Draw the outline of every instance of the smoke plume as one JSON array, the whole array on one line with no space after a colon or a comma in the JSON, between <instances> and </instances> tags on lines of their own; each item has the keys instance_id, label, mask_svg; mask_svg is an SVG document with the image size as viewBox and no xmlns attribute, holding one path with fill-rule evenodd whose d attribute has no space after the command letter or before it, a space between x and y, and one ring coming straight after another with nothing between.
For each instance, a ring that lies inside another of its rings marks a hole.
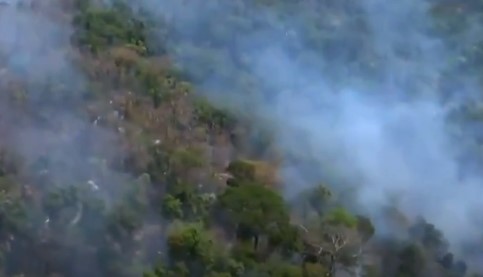
<instances>
[{"instance_id":1,"label":"smoke plume","mask_svg":"<svg viewBox=\"0 0 483 277\"><path fill-rule=\"evenodd\" d=\"M16 265L16 253L8 253L6 270L35 270L34 263L39 263L36 275L51 271L62 272L69 276L102 276L95 253L90 252L90 245L102 241L106 225L103 207L97 209L95 199L99 199L109 206L120 203L124 185L134 180L131 176L115 171L108 163L120 155L117 133L94 124L82 110L88 91L88 80L77 66L78 55L71 45L71 18L66 15L58 1L4 1L0 7L0 90L0 126L2 146L20 158L28 185L41 197L48 197L49 193L72 187L91 196L86 198L80 193L45 205L55 205L62 201L70 201L52 219L48 207L38 207L28 211L32 224L26 236L38 241L38 245L32 246L32 266ZM52 244L58 243L59 247L50 247L47 251L53 252L38 254L35 246L40 248L48 236ZM63 257L58 264L59 268L48 268L50 258L54 259L60 255Z\"/></svg>"},{"instance_id":2,"label":"smoke plume","mask_svg":"<svg viewBox=\"0 0 483 277\"><path fill-rule=\"evenodd\" d=\"M260 125L274 131L275 143L287 159L283 169L287 199L320 180L339 180L332 184L334 190L353 189L356 196L354 206L375 217L386 205L395 205L410 217L423 216L443 231L455 248L466 242L481 242L480 221L483 205L479 198L483 191L481 176L467 170L461 159L463 141L456 139L455 131L464 127L450 124L448 119L455 107L476 96L480 89L471 76L450 70L459 52L455 47L448 47L435 30L431 9L434 1L405 0L401 1L368 0L362 1L327 1L322 12L310 0L287 5L287 10L278 11L251 1L143 1L136 2L135 8L146 8L169 27L168 35L174 42L169 53L176 57L180 67L187 71L209 92L206 96L214 103L236 113L254 118ZM197 53L209 36L222 37L210 47L219 51ZM316 23L325 30L327 38L315 39L307 22ZM452 80L465 80L448 87L448 72L452 72ZM240 67L248 76L232 76ZM256 22L257 26L247 26L242 23ZM383 222L377 230L384 231Z\"/></svg>"},{"instance_id":3,"label":"smoke plume","mask_svg":"<svg viewBox=\"0 0 483 277\"><path fill-rule=\"evenodd\" d=\"M289 200L299 192L322 180L335 180L329 183L335 191L352 189L356 200L352 205L375 218L380 232L386 229L383 222L377 219L380 210L389 205L395 205L410 217L423 216L443 231L454 247L470 242L481 243L480 221L483 205L479 198L483 191L480 175L466 169L465 156L462 163L463 141L456 140L455 127L447 120L456 105L475 97L480 89L469 73L451 70L460 48L450 47L435 33L430 11L433 1L410 0L400 1L373 0L355 1L327 0L322 10L311 1L295 1L283 10L270 9L270 1L235 1L207 0L140 0L128 2L135 11L146 10L167 31L156 34L181 68L207 92L206 97L218 106L228 108L233 112L256 120L261 128L273 130L276 146L286 159L281 171L285 181L285 196ZM17 1L7 1L8 5L0 8L0 57L8 72L22 80L27 80L28 87L17 95L1 95L2 98L27 98L21 109L38 114L42 122L35 122L17 117L19 109L0 103L3 133L10 134L5 139L28 163L35 164L39 159L45 161L39 168L50 171L57 183L82 181L87 182L96 176L105 183L116 183L127 178L119 173L102 171L97 156L111 156L115 151L114 134L95 126L76 113L75 108L86 91L84 78L71 62L76 55L70 52L70 28L61 20L17 8ZM64 84L56 89L57 94L47 94L52 77ZM459 43L472 43L470 35L461 35ZM211 42L210 51L201 47ZM322 28L323 32L313 32L313 28ZM456 125L457 134L463 126ZM316 37L322 33L327 37Z\"/></svg>"}]
</instances>

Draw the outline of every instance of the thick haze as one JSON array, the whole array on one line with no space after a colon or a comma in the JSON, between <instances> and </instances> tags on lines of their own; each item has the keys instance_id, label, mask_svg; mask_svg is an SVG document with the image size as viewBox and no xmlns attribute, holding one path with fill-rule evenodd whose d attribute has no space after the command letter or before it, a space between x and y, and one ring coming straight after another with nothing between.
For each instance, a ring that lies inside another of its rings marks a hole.
<instances>
[{"instance_id":1,"label":"thick haze","mask_svg":"<svg viewBox=\"0 0 483 277\"><path fill-rule=\"evenodd\" d=\"M15 92L19 95L2 95L2 127L6 129L8 136L3 138L3 143L8 143L28 166L32 166L34 175L47 174L56 185L72 185L90 181L102 183L116 183L127 180L126 176L108 169L104 163L119 153L115 132L96 126L84 115L78 111L87 92L87 80L75 63L76 55L70 43L72 31L69 19L61 16L62 12L54 1L7 1L8 5L0 7L0 53L2 61L2 71L4 75L1 86L10 86L9 81L26 84ZM21 99L17 103L11 99ZM29 118L29 114L35 115Z\"/></svg>"},{"instance_id":2,"label":"thick haze","mask_svg":"<svg viewBox=\"0 0 483 277\"><path fill-rule=\"evenodd\" d=\"M43 197L57 188L67 188L71 186L87 192L90 198L80 193L73 198L69 198L72 203L64 203L63 209L56 214L55 219L50 217L48 208L28 211L31 221L29 236L40 241L44 240L44 234L60 246L55 251L64 257L60 263L64 268L56 268L70 276L102 276L96 256L86 250L89 244L101 239L103 231L107 223L102 216L103 206L96 210L98 214L92 214L92 199L99 198L106 200L108 205L122 200L119 195L122 185L134 179L109 168L108 161L120 153L115 132L94 125L86 116L79 112L84 97L87 91L87 79L75 65L75 54L70 43L71 31L69 18L63 18L57 1L7 1L7 5L0 6L0 103L0 131L2 135L0 142L10 151L17 155L30 179L26 182ZM50 252L39 256L36 249L32 249L33 263L48 264L54 255ZM8 256L5 262L15 269L16 257L14 252Z\"/></svg>"},{"instance_id":3,"label":"thick haze","mask_svg":"<svg viewBox=\"0 0 483 277\"><path fill-rule=\"evenodd\" d=\"M248 13L238 16L270 23L271 28L259 27L256 31L230 30L223 23L228 15L237 14L237 3L230 1L155 1L143 0L143 4L158 17L164 17L178 43L171 53L177 57L181 67L196 76L200 71L206 73L201 79L208 88L222 92L207 95L214 103L248 115L275 131L278 146L286 156L295 161L311 161L308 168L296 162L287 162L285 170L287 199L316 179L324 178L341 180L336 189L345 184L355 185L358 204L375 216L385 205L396 205L411 217L421 215L444 231L446 237L455 245L465 241L481 241L481 226L476 220L483 212L483 185L480 176L461 177L461 167L455 158L459 152L458 143L452 140L447 122L448 110L457 103L450 101L443 102L441 85L444 74L456 54L445 48L443 42L430 35L432 20L429 14L429 1L414 0L398 1L375 0L355 1L327 1L327 14L317 14L308 1L285 13L253 6ZM304 18L319 16L330 35L352 38L355 45L343 44L327 55L307 43L309 26L304 25ZM252 86L267 93L256 96L228 77L233 66L223 55L230 55L243 61L247 71L258 79ZM210 27L210 18L219 23L218 29L209 32L219 32L230 38L214 46L220 49L219 53L193 54L197 42L201 44ZM350 60L351 53L368 49L369 58L365 68ZM476 93L481 89L475 85L457 91L461 100L464 93ZM212 71L206 56L215 58L218 64ZM375 67L376 75L370 75L370 66Z\"/></svg>"},{"instance_id":4,"label":"thick haze","mask_svg":"<svg viewBox=\"0 0 483 277\"><path fill-rule=\"evenodd\" d=\"M286 182L286 199L320 180L339 180L331 184L338 190L345 186L354 187L358 205L375 217L386 205L396 205L409 216L421 215L442 230L454 246L470 241L481 243L483 234L478 219L483 216L483 185L481 176L469 175L462 177L460 163L456 158L460 151L449 131L446 118L454 102L443 101L440 83L444 77L443 73L454 57L453 50L446 49L441 41L430 35L431 19L428 14L429 1L416 0L396 1L381 0L347 1L328 1L327 15L311 9L310 1L297 1L292 10L279 12L253 5L248 13L236 15L242 19L250 18L261 25L255 28L231 21L233 25L223 24L229 14L237 14L240 1L190 0L131 0L132 5L149 9L156 18L163 17L175 42L169 50L177 59L179 66L190 73L212 92L206 96L214 103L253 118L274 131L277 145L287 159L283 172ZM9 143L29 162L33 163L43 156L54 176L63 181L88 181L93 175L107 176L105 182L114 183L125 176L110 172L97 172L102 161L94 161L93 156L110 156L116 150L110 147L113 134L93 126L90 122L78 117L72 109L85 90L83 77L71 63L71 54L68 50L70 31L67 25L37 14L22 11L12 7L0 7L0 57L10 73L30 81L28 105L47 119L41 123L25 122L13 125L15 110L0 103L3 127L12 132ZM330 39L353 42L349 44L339 43L323 53L313 44L307 18L314 18L326 28ZM67 89L58 90L63 97L57 104L55 96L46 96L39 87L50 78L62 79ZM216 53L196 52L208 30L227 39L215 42ZM477 94L480 88L470 82L459 94ZM234 59L240 62L249 76L238 76ZM361 64L354 61L353 55L367 59ZM237 26L238 30L231 30L229 26ZM55 99L49 105L45 99ZM377 229L385 230L383 223Z\"/></svg>"}]
</instances>

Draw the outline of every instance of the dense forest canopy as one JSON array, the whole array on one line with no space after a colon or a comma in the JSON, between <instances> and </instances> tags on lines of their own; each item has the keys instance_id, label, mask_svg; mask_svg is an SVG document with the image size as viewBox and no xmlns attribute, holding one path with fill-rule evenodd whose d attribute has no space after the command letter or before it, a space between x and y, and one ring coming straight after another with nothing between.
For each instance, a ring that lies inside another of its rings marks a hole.
<instances>
[{"instance_id":1,"label":"dense forest canopy","mask_svg":"<svg viewBox=\"0 0 483 277\"><path fill-rule=\"evenodd\" d=\"M139 276L154 277L345 276L446 277L483 276L482 181L481 99L483 64L482 1L420 0L395 1L371 0L272 1L268 0L0 0L0 276Z\"/></svg>"}]
</instances>

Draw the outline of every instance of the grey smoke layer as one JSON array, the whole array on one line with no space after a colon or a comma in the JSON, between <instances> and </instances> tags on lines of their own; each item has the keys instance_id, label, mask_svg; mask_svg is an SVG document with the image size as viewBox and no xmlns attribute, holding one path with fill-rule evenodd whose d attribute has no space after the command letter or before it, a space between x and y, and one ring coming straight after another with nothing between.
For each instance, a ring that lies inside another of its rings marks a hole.
<instances>
[{"instance_id":1,"label":"grey smoke layer","mask_svg":"<svg viewBox=\"0 0 483 277\"><path fill-rule=\"evenodd\" d=\"M123 183L129 178L107 168L105 163L119 153L115 133L92 124L86 116L79 111L88 90L88 81L79 68L75 65L77 56L70 43L72 31L69 18L62 18L62 11L56 6L54 1L10 1L0 8L0 49L3 77L1 81L2 91L1 117L5 135L2 140L30 167L34 176L48 175L52 184L63 186L85 183L92 179L100 183ZM5 89L12 80L24 84L16 90L9 88Z\"/></svg>"},{"instance_id":2,"label":"grey smoke layer","mask_svg":"<svg viewBox=\"0 0 483 277\"><path fill-rule=\"evenodd\" d=\"M478 243L482 236L479 221L483 204L479 198L483 191L480 176L475 174L460 178L461 164L456 158L460 151L459 141L454 141L447 124L448 110L464 97L476 95L480 89L471 81L453 90L458 94L443 101L441 84L445 81L447 68L454 59L453 49L447 49L442 42L431 33L431 20L428 14L429 1L414 0L398 1L376 0L354 1L328 1L323 10L313 9L311 1L288 5L286 10L276 11L256 5L252 1L162 0L129 1L133 8L144 8L152 12L156 19L163 18L176 47L168 48L171 55L176 57L179 65L210 91L208 98L216 104L257 120L262 128L267 126L274 131L277 145L287 158L283 173L286 181L286 197L290 199L299 192L320 180L333 179L336 190L347 186L354 189L358 205L374 216L387 204L396 205L410 216L422 215L441 229L455 246L468 241ZM110 184L124 177L113 173L98 172L100 163L89 163L91 156L103 154L109 156L114 150L109 147L112 134L91 126L88 122L77 117L71 110L85 91L83 78L69 61L69 28L40 15L22 11L12 7L2 7L0 19L0 51L8 69L32 83L28 99L32 109L43 114L46 120L41 123L26 122L21 125L9 125L10 141L24 158L33 162L44 156L55 177L62 181L87 180L94 174L107 176ZM46 94L38 87L50 78L64 81L66 89L60 90L61 99ZM327 37L316 37L310 28L324 28ZM3 116L9 118L13 108L1 105ZM205 39L213 34L222 39L213 42ZM200 50L208 41L213 52ZM246 72L246 76L238 74L240 67ZM248 26L246 22L256 22L255 26Z\"/></svg>"},{"instance_id":3,"label":"grey smoke layer","mask_svg":"<svg viewBox=\"0 0 483 277\"><path fill-rule=\"evenodd\" d=\"M59 265L66 268L50 270L58 270L70 276L102 276L96 256L88 251L90 245L102 240L106 225L103 207L94 207L96 199L104 200L107 205L119 202L123 185L134 179L113 170L106 164L120 153L115 133L91 123L87 117L80 112L87 90L87 80L75 64L76 54L70 43L71 32L70 19L64 18L57 1L7 1L6 5L0 6L0 116L1 145L20 157L28 178L27 182L42 197L46 197L53 189L73 187L82 192L64 201L73 201L57 212L56 221L50 218L48 208L28 211L32 225L29 236L43 241L43 233L60 245L56 251L65 258ZM52 256L50 252L39 257L33 248L32 261L47 265ZM15 254L11 254L6 262L10 265L16 263ZM61 220L67 222L62 226Z\"/></svg>"},{"instance_id":4,"label":"grey smoke layer","mask_svg":"<svg viewBox=\"0 0 483 277\"><path fill-rule=\"evenodd\" d=\"M179 65L212 92L207 95L215 104L229 108L234 112L255 118L261 125L274 131L279 149L293 161L309 161L310 167L302 166L302 162L287 162L284 172L287 199L321 179L337 179L336 190L347 184L354 189L358 205L374 217L385 205L395 205L411 218L421 215L441 229L455 247L466 241L481 242L482 234L478 220L483 210L481 176L472 173L463 178L461 164L456 158L460 154L462 141L455 141L447 119L450 111L464 99L477 95L479 89L469 76L458 76L458 72L452 72L454 79L468 80L464 85L445 92L442 84L447 81L447 73L456 55L455 49L446 48L444 42L435 35L429 13L430 1L411 0L401 1L372 0L358 1L327 1L324 11L316 10L309 0L287 5L287 10L279 11L264 8L250 1L154 1L144 0L136 2L154 14L156 18L164 18L172 37L176 42L170 53L178 58ZM317 22L327 35L325 39L334 45L317 45L308 22ZM217 41L211 45L217 52L197 53L213 34L226 39ZM249 76L233 76L236 67L242 67ZM243 25L248 21L261 23L256 27ZM239 5L250 6L242 13ZM337 44L338 40L352 43Z\"/></svg>"}]
</instances>

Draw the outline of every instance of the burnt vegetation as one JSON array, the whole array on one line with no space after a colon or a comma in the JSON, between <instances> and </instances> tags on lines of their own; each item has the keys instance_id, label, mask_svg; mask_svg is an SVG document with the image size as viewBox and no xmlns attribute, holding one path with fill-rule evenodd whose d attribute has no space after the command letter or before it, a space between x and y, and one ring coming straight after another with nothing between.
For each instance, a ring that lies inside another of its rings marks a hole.
<instances>
[{"instance_id":1,"label":"burnt vegetation","mask_svg":"<svg viewBox=\"0 0 483 277\"><path fill-rule=\"evenodd\" d=\"M241 1L239 12L200 22L205 29L203 37L196 37L185 46L177 36L170 37L170 30L141 11L135 13L120 1L104 7L102 1L64 1L52 16L57 22L74 26L70 39L73 62L85 78L86 85L78 88L68 80L49 78L33 85L27 77L10 70L6 64L0 82L2 87L0 129L3 134L0 143L0 276L127 276L163 277L202 276L210 277L275 276L305 277L318 276L386 276L409 277L444 276L453 277L474 276L464 261L450 251L443 234L425 219L409 223L397 212L387 212L398 227L402 238L375 239L376 228L370 219L345 207L343 199L331 191L332 184L312 186L296 197L296 204L286 202L281 193L282 182L277 176L279 157L268 136L261 138L259 143L252 143L255 130L245 118L210 104L198 89L198 83L215 70L217 59L232 59L233 68L220 68L221 82L232 83L234 90L250 90L245 62L238 57L217 54L219 45L238 44L234 30L257 29L268 22L252 22L243 16L243 3L259 5L289 13L296 4L289 1ZM44 117L63 117L65 109L88 124L74 127L79 149L62 149L61 154L68 157L58 161L40 148L28 160L15 152L13 126L31 126L36 123L61 134L70 128L63 125L62 120L48 120ZM340 34L315 18L305 31L307 42L334 59L341 60L378 78L361 40L361 32ZM478 0L464 5L434 1L439 33L451 39L457 38L459 14L447 10L477 10ZM176 47L204 61L196 71L184 72L166 49ZM357 6L357 0L313 2L314 13L343 12L343 6ZM474 71L481 70L482 50L467 50ZM100 143L92 128L109 132ZM21 8L43 13L45 8L26 4ZM294 55L304 56L294 44ZM332 68L330 74L338 78L337 68ZM42 99L33 98L41 90Z\"/></svg>"}]
</instances>

